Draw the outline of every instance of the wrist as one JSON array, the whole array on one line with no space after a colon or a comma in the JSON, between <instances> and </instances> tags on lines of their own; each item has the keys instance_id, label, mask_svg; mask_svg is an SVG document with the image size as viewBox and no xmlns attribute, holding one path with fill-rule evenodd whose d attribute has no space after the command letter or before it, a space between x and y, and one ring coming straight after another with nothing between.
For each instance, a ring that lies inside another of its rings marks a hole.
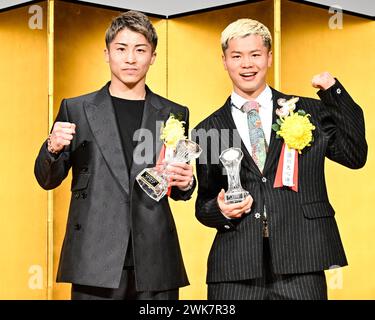
<instances>
[{"instance_id":1,"label":"wrist","mask_svg":"<svg viewBox=\"0 0 375 320\"><path fill-rule=\"evenodd\" d=\"M217 201L217 205L220 212L226 219L230 220L233 218L229 217L226 213L225 214L221 207L218 198Z\"/></svg>"},{"instance_id":2,"label":"wrist","mask_svg":"<svg viewBox=\"0 0 375 320\"><path fill-rule=\"evenodd\" d=\"M333 79L329 81L328 82L321 86L321 90L325 91L330 89L331 88L335 85L336 81L337 80Z\"/></svg>"},{"instance_id":3,"label":"wrist","mask_svg":"<svg viewBox=\"0 0 375 320\"><path fill-rule=\"evenodd\" d=\"M61 151L62 150L58 150L53 147L51 139L51 134L49 134L47 141L47 148L48 152L50 152L52 154L56 155L60 153Z\"/></svg>"},{"instance_id":4,"label":"wrist","mask_svg":"<svg viewBox=\"0 0 375 320\"><path fill-rule=\"evenodd\" d=\"M194 177L192 177L188 185L189 186L187 186L184 188L180 188L181 191L186 191L190 190L193 186L194 182Z\"/></svg>"}]
</instances>

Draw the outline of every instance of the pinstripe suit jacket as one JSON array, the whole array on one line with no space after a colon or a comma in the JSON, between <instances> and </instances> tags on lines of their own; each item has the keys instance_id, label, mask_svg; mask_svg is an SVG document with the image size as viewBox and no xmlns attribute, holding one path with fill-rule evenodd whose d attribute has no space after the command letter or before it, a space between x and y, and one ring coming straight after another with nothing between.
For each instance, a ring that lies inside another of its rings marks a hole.
<instances>
[{"instance_id":1,"label":"pinstripe suit jacket","mask_svg":"<svg viewBox=\"0 0 375 320\"><path fill-rule=\"evenodd\" d=\"M325 270L333 266L345 266L347 262L334 215L334 210L329 202L325 183L324 164L326 157L349 168L361 168L366 163L367 151L363 113L361 109L352 99L337 79L335 85L325 91L318 91L320 99L300 98L296 109L302 109L311 115L311 121L317 128L313 131L314 142L299 155L299 192L295 192L286 187L273 188L276 170L283 141L275 138L275 132L272 132L270 143L263 174L259 170L242 142L240 142L244 157L241 163L241 182L243 187L250 192L254 200L250 214L246 215L239 219L228 220L221 214L216 199L221 188L227 189L227 177L223 167L218 160L220 152L229 147L239 138L231 113L230 97L225 105L200 123L194 130L195 139L201 144L203 151L197 162L197 172L199 184L196 205L196 217L204 225L218 230L208 258L207 282L234 281L262 277L262 220L254 213L262 213L265 205L269 224L271 254L274 273L280 274L303 273ZM276 111L278 98L292 98L273 89L273 124L276 120ZM207 141L202 140L199 129L206 131L218 128L221 142L220 146L212 130ZM228 143L223 135L229 131L224 129L230 129Z\"/></svg>"}]
</instances>

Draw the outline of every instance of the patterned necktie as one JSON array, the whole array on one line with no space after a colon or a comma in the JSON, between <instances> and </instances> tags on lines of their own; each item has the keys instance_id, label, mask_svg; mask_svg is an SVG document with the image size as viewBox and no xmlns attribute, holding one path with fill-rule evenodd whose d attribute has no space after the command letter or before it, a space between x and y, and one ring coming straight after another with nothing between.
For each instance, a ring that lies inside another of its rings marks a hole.
<instances>
[{"instance_id":1,"label":"patterned necktie","mask_svg":"<svg viewBox=\"0 0 375 320\"><path fill-rule=\"evenodd\" d=\"M255 101L248 101L242 106L241 110L247 114L248 125L249 129L249 133L251 148L251 156L261 172L263 171L266 158L267 150L267 145L259 114L259 104Z\"/></svg>"}]
</instances>

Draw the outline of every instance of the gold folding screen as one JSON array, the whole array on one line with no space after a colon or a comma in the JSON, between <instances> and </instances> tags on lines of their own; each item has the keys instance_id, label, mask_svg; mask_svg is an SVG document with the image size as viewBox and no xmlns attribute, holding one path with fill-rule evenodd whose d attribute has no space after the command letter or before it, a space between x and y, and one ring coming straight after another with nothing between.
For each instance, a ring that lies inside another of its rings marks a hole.
<instances>
[{"instance_id":1,"label":"gold folding screen","mask_svg":"<svg viewBox=\"0 0 375 320\"><path fill-rule=\"evenodd\" d=\"M1 101L0 108L0 144L1 148L0 165L0 288L0 299L45 299L47 295L46 287L47 271L47 230L46 226L47 216L47 194L36 184L33 172L34 160L42 141L48 129L48 92L47 88L48 78L46 16L47 5L45 0L30 10L24 7L0 13L0 75L1 79L0 92Z\"/></svg>"},{"instance_id":2,"label":"gold folding screen","mask_svg":"<svg viewBox=\"0 0 375 320\"><path fill-rule=\"evenodd\" d=\"M281 36L281 43L274 39L274 68L268 82L288 93L316 96L310 85L311 76L325 70L332 71L346 86L365 111L370 152L367 167L358 171L352 171L331 163L326 164L330 199L337 211L336 215L350 264L339 273L327 273L331 299L375 299L375 277L371 273L371 267L375 260L375 256L370 246L375 221L371 214L370 197L374 192L374 157L371 147L375 133L371 120L375 115L371 107L371 94L370 85L374 83L375 65L370 53L374 51L374 22L344 14L343 29L331 30L328 24L330 16L327 10L284 1L274 0L268 0L172 19L151 18L159 35L156 63L150 68L147 82L152 90L190 108L190 128L223 104L231 90L231 84L222 66L219 34L228 23L241 17L252 17L265 23L276 36ZM53 225L51 225L53 246L48 247L47 194L39 188L33 176L33 163L39 148L48 131L48 64L47 1L37 3L43 10L43 29L31 30L25 21L32 16L28 6L0 13L0 42L4 48L0 53L0 69L3 81L0 90L3 103L0 108L4 120L0 132L2 150L0 190L1 211L0 242L2 271L0 275L0 299L69 299L71 286L54 282L66 222L70 193L70 177L53 192ZM74 4L62 1L49 1L55 12L50 18L54 25L53 118L63 98L75 96L97 90L110 79L109 69L104 60L104 33L111 19L121 12L91 6ZM185 262L191 285L181 290L180 299L206 299L205 277L207 257L215 232L199 224L194 216L194 198L186 203L171 202ZM48 296L47 267L54 267L49 274L51 287Z\"/></svg>"},{"instance_id":3,"label":"gold folding screen","mask_svg":"<svg viewBox=\"0 0 375 320\"><path fill-rule=\"evenodd\" d=\"M361 106L364 111L366 126L366 136L369 147L369 152L366 166L359 170L351 170L327 160L326 173L329 196L331 202L336 211L336 217L349 263L349 267L330 271L326 273L330 290L330 299L375 299L375 277L372 271L372 266L375 262L375 252L372 248L372 239L375 229L375 219L373 213L372 199L375 194L375 156L373 148L375 141L375 130L374 121L375 117L373 88L375 84L375 21L348 15L344 15L340 25L340 16L335 16L324 9L316 8L283 0L282 5L282 58L281 89L287 93L316 97L315 91L310 84L312 76L317 73L328 70L340 80L357 103Z\"/></svg>"}]
</instances>

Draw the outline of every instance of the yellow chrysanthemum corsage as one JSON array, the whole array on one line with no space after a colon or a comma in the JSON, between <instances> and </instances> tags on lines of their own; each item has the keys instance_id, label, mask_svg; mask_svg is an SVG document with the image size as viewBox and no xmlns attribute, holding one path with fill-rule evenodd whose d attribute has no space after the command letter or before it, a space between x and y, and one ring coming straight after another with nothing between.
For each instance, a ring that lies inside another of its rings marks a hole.
<instances>
[{"instance_id":1,"label":"yellow chrysanthemum corsage","mask_svg":"<svg viewBox=\"0 0 375 320\"><path fill-rule=\"evenodd\" d=\"M313 141L312 131L315 130L315 126L311 123L309 117L311 116L303 110L299 110L295 113L291 108L287 115L280 115L277 123L273 124L272 128L276 131L277 136L283 138L288 147L297 150L299 154L305 147L310 146ZM299 98L292 98L297 99L296 103Z\"/></svg>"},{"instance_id":2,"label":"yellow chrysanthemum corsage","mask_svg":"<svg viewBox=\"0 0 375 320\"><path fill-rule=\"evenodd\" d=\"M182 139L186 139L185 132L184 123L186 122L176 119L176 118L172 113L170 116L163 127L161 128L161 132L160 139L163 140L167 148L175 149L176 146L178 141Z\"/></svg>"},{"instance_id":3,"label":"yellow chrysanthemum corsage","mask_svg":"<svg viewBox=\"0 0 375 320\"><path fill-rule=\"evenodd\" d=\"M276 132L276 137L285 139L282 147L275 178L274 185L275 188L286 186L290 188L294 191L298 192L298 154L300 154L305 147L310 146L313 141L313 136L312 131L315 130L315 126L310 122L309 115L303 110L294 111L299 98L297 97L289 100L279 99L278 104L282 107L276 110L276 113L279 117L274 125L272 125L272 129Z\"/></svg>"}]
</instances>

